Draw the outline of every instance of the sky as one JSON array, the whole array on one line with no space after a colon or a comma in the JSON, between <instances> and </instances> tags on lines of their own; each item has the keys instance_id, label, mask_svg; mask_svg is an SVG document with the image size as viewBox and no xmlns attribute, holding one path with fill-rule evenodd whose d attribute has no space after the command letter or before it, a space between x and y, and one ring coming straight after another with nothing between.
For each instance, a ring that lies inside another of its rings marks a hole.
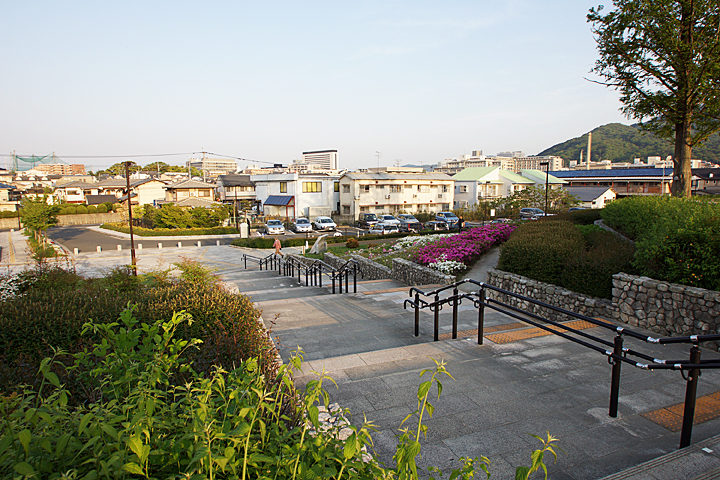
<instances>
[{"instance_id":1,"label":"sky","mask_svg":"<svg viewBox=\"0 0 720 480\"><path fill-rule=\"evenodd\" d=\"M512 150L533 154L610 122L632 123L621 114L617 92L587 80L598 54L586 13L601 0L352 1L131 1L44 2L0 0L3 29L0 49L0 167L10 153L44 155L54 152L67 163L85 163L92 171L126 159L122 156L183 153L177 156L130 158L143 165L159 160L180 165L200 150L249 160L238 164L290 163L305 151L337 149L341 168L352 169L399 164L432 164L477 150L489 155Z\"/></svg>"}]
</instances>

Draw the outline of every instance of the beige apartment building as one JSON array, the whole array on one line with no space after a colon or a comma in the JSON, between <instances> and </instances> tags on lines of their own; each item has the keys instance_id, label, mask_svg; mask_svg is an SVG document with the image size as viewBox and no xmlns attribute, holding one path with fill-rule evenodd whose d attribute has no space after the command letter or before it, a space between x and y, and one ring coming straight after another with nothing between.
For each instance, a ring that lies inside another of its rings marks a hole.
<instances>
[{"instance_id":1,"label":"beige apartment building","mask_svg":"<svg viewBox=\"0 0 720 480\"><path fill-rule=\"evenodd\" d=\"M393 214L404 213L435 212L451 210L454 200L454 180L446 174L426 173L420 168L381 167L365 172L354 172L346 173L340 177L340 214L343 220L356 221L360 213Z\"/></svg>"}]
</instances>

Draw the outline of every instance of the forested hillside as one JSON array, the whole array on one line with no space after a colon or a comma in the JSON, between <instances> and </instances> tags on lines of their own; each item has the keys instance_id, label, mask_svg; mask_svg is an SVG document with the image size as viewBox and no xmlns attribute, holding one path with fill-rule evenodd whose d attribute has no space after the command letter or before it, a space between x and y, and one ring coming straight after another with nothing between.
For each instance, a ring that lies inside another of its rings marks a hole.
<instances>
[{"instance_id":1,"label":"forested hillside","mask_svg":"<svg viewBox=\"0 0 720 480\"><path fill-rule=\"evenodd\" d=\"M649 133L642 131L637 124L630 126L618 123L613 123L596 128L592 132L593 136L592 147L592 161L609 160L616 162L632 162L636 157L646 161L648 156L659 156L664 159L669 155L673 155L674 145ZM586 151L588 134L586 134L548 148L537 155L552 155L561 157L567 161L572 160L579 160L581 150ZM714 134L701 146L694 148L692 158L708 161L715 163L720 163L720 135Z\"/></svg>"}]
</instances>

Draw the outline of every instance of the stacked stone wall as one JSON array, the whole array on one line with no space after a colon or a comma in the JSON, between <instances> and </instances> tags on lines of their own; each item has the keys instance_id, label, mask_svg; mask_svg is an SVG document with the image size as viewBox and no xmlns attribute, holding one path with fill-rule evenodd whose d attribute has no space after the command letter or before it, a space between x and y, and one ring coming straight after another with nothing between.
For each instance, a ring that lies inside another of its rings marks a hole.
<instances>
[{"instance_id":1,"label":"stacked stone wall","mask_svg":"<svg viewBox=\"0 0 720 480\"><path fill-rule=\"evenodd\" d=\"M357 261L362 272L362 280L379 280L391 278L392 270L385 266L359 255L354 254L350 257ZM347 262L345 260L330 253L325 253L324 257L324 261L335 268L339 268Z\"/></svg>"},{"instance_id":2,"label":"stacked stone wall","mask_svg":"<svg viewBox=\"0 0 720 480\"><path fill-rule=\"evenodd\" d=\"M640 277L621 273L613 276L613 299L617 306L619 321L653 331L661 336L679 336L713 334L720 333L720 292L664 282L646 277ZM719 350L719 342L707 342L702 345Z\"/></svg>"},{"instance_id":3,"label":"stacked stone wall","mask_svg":"<svg viewBox=\"0 0 720 480\"><path fill-rule=\"evenodd\" d=\"M437 271L417 264L404 259L393 258L392 279L410 286L437 284L448 285L457 281L457 276L447 275Z\"/></svg>"},{"instance_id":4,"label":"stacked stone wall","mask_svg":"<svg viewBox=\"0 0 720 480\"><path fill-rule=\"evenodd\" d=\"M610 300L597 298L574 292L562 287L537 281L523 276L497 270L491 268L488 272L487 283L507 291L590 317L612 320L617 319L617 310ZM564 321L572 319L566 315L505 294L488 290L489 297L502 302L554 321Z\"/></svg>"}]
</instances>

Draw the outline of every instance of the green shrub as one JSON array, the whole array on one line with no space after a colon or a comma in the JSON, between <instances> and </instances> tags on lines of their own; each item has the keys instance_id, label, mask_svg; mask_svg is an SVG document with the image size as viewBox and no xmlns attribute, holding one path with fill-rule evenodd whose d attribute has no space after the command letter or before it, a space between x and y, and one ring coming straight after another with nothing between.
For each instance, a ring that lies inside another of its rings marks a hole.
<instances>
[{"instance_id":1,"label":"green shrub","mask_svg":"<svg viewBox=\"0 0 720 480\"><path fill-rule=\"evenodd\" d=\"M528 221L515 230L508 241L502 246L498 265L499 269L525 276L544 282L559 285L566 260L570 256L579 255L583 248L585 242L582 233L569 222L563 221L549 220L545 221Z\"/></svg>"},{"instance_id":2,"label":"green shrub","mask_svg":"<svg viewBox=\"0 0 720 480\"><path fill-rule=\"evenodd\" d=\"M602 217L601 215L602 209L586 209L584 210L578 210L571 212L567 212L561 213L555 216L553 219L569 221L577 225L592 225L596 220L600 220Z\"/></svg>"},{"instance_id":3,"label":"green shrub","mask_svg":"<svg viewBox=\"0 0 720 480\"><path fill-rule=\"evenodd\" d=\"M10 393L21 383L31 384L40 359L51 354L54 347L72 353L80 351L99 337L81 337L82 325L90 319L99 322L109 322L118 317L130 301L138 305L135 314L142 322L150 323L157 318L169 318L174 312L183 310L192 314L196 322L180 327L184 335L202 339L204 343L191 355L199 371L209 373L215 364L229 368L251 357L257 357L265 373L273 369L274 347L270 344L264 329L258 322L260 312L256 310L248 296L229 294L216 286L214 281L194 281L210 277L188 263L179 282L167 283L167 275L154 275L150 278L132 276L129 269L114 269L103 278L94 280L82 279L69 272L51 269L28 273L11 281L20 283L22 294L0 303L0 392ZM84 399L90 394L82 385L74 385L74 399Z\"/></svg>"},{"instance_id":4,"label":"green shrub","mask_svg":"<svg viewBox=\"0 0 720 480\"><path fill-rule=\"evenodd\" d=\"M141 236L178 236L201 235L209 235L236 234L237 232L234 227L191 228L183 229L160 229L162 228L151 229L139 227L133 227L133 234ZM106 223L101 225L101 228L125 233L129 233L129 227L122 223Z\"/></svg>"},{"instance_id":5,"label":"green shrub","mask_svg":"<svg viewBox=\"0 0 720 480\"><path fill-rule=\"evenodd\" d=\"M88 212L88 210L86 206L84 205L78 205L76 209L76 213L79 214L87 214Z\"/></svg>"},{"instance_id":6,"label":"green shrub","mask_svg":"<svg viewBox=\"0 0 720 480\"><path fill-rule=\"evenodd\" d=\"M66 206L64 210L64 214L69 215L76 214L77 212L77 207L75 206Z\"/></svg>"},{"instance_id":7,"label":"green shrub","mask_svg":"<svg viewBox=\"0 0 720 480\"><path fill-rule=\"evenodd\" d=\"M97 213L107 213L107 206L104 204L99 204L101 205L97 205L96 209Z\"/></svg>"},{"instance_id":8,"label":"green shrub","mask_svg":"<svg viewBox=\"0 0 720 480\"><path fill-rule=\"evenodd\" d=\"M87 205L87 213L89 214L93 214L98 213L97 210L97 206L93 205L89 205L88 207Z\"/></svg>"},{"instance_id":9,"label":"green shrub","mask_svg":"<svg viewBox=\"0 0 720 480\"><path fill-rule=\"evenodd\" d=\"M349 238L346 242L346 248L351 249L357 248L360 246L359 241L355 238Z\"/></svg>"},{"instance_id":10,"label":"green shrub","mask_svg":"<svg viewBox=\"0 0 720 480\"><path fill-rule=\"evenodd\" d=\"M637 251L635 258L634 265L640 274L660 280L714 290L720 290L720 210L720 202L710 199L662 197L630 197L610 203L603 211L603 219L609 225L636 240Z\"/></svg>"}]
</instances>

